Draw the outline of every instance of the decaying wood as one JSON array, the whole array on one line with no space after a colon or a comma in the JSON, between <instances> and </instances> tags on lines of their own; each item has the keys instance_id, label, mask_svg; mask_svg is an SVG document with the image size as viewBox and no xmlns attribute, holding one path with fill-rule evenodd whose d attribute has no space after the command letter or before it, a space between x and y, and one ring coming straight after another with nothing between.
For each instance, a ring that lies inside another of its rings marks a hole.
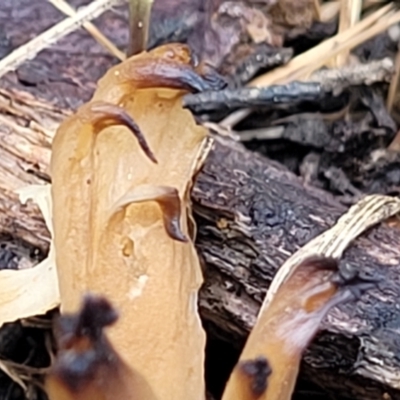
<instances>
[{"instance_id":1,"label":"decaying wood","mask_svg":"<svg viewBox=\"0 0 400 400\"><path fill-rule=\"evenodd\" d=\"M203 260L206 282L201 293L200 303L202 315L212 333L240 347L255 320L262 300L276 270L293 252L333 224L346 210L327 194L304 185L301 181L279 164L251 153L236 143L216 138L214 146L197 180L192 194L198 226L197 248ZM382 280L355 304L345 304L331 312L323 325L323 330L304 357L303 374L327 388L361 399L377 399L385 394L400 400L400 343L398 339L399 320L396 301L400 293L400 234L398 225L386 223L358 239L346 252L342 261L361 268L367 274L376 276ZM47 171L53 129L67 114L48 103L39 101L24 93L12 93L2 89L0 93L0 233L19 238L43 251L48 250L48 232L36 206L20 204L14 191L28 184L40 184L48 180Z\"/></svg>"},{"instance_id":2,"label":"decaying wood","mask_svg":"<svg viewBox=\"0 0 400 400\"><path fill-rule=\"evenodd\" d=\"M202 291L201 306L204 319L211 322L216 333L234 342L242 339L253 325L260 302L275 271L293 252L333 224L345 210L322 193L306 187L290 173L275 163L254 156L236 146L217 144L198 179L193 195L197 205L196 209L199 230L197 247L206 264L206 284ZM342 262L358 266L370 274L377 273L384 283L392 283L370 292L356 304L347 304L330 313L324 325L324 332L314 343L305 357L304 372L316 381L339 391L351 398L379 398L385 390L391 393L392 398L400 398L399 392L391 392L388 387L373 387L378 382L386 382L393 388L399 389L397 376L398 364L394 360L399 351L397 336L396 296L399 289L398 268L400 253L397 248L399 241L397 228L379 227L355 242L346 252Z\"/></svg>"}]
</instances>

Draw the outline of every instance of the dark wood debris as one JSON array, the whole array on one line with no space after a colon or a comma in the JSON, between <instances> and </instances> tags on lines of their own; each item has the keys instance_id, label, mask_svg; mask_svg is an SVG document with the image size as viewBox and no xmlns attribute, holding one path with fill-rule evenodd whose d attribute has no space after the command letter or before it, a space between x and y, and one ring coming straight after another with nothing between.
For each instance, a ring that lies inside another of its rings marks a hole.
<instances>
[{"instance_id":1,"label":"dark wood debris","mask_svg":"<svg viewBox=\"0 0 400 400\"><path fill-rule=\"evenodd\" d=\"M183 102L184 106L188 108L195 113L200 113L231 110L232 111L244 107L267 107L271 110L275 106L285 104L287 107L294 103L305 102L317 102L321 97L322 92L320 83L309 83L293 82L286 85L280 85L263 88L252 88L230 89L203 92L198 94L186 95Z\"/></svg>"}]
</instances>

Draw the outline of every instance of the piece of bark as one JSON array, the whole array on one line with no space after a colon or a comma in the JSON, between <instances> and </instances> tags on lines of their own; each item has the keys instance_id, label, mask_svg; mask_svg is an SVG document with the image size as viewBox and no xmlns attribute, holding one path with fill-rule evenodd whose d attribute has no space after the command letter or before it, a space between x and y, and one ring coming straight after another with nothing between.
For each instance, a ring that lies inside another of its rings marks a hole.
<instances>
[{"instance_id":1,"label":"piece of bark","mask_svg":"<svg viewBox=\"0 0 400 400\"><path fill-rule=\"evenodd\" d=\"M325 193L303 185L301 181L279 164L251 153L237 143L217 139L191 194L198 226L197 248L203 261L206 281L200 295L200 306L203 318L213 335L220 337L238 346L242 345L254 322L263 297L276 270L293 252L332 225L347 210ZM346 251L342 261L382 278L380 287L370 291L356 303L348 303L331 312L322 327L323 331L313 343L305 355L302 373L320 385L351 398L376 399L387 393L394 399L400 399L400 391L397 375L400 365L400 343L398 336L400 321L396 300L400 293L400 236L398 227L385 224L370 231ZM22 93L12 93L2 90L0 94L0 107L8 112L0 116L0 233L17 237L45 252L48 247L48 232L36 205L20 205L14 191L27 184L42 184L48 179L46 171L50 153L51 131L67 113L44 102L38 101Z\"/></svg>"},{"instance_id":2,"label":"piece of bark","mask_svg":"<svg viewBox=\"0 0 400 400\"><path fill-rule=\"evenodd\" d=\"M8 234L28 243L44 252L48 252L49 242L49 233L42 217L36 205L30 203L23 205L19 203L18 196L15 191L31 184L41 184L47 179L46 170L50 159L51 141L54 130L67 113L45 102L37 101L28 93L14 93L0 89L0 164L0 228L3 234Z\"/></svg>"}]
</instances>

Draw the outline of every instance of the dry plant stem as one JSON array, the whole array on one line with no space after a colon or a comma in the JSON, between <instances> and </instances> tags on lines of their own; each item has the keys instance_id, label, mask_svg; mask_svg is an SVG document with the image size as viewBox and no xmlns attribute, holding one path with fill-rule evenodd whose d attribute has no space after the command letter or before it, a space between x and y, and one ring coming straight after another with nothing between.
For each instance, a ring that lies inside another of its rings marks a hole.
<instances>
[{"instance_id":1,"label":"dry plant stem","mask_svg":"<svg viewBox=\"0 0 400 400\"><path fill-rule=\"evenodd\" d=\"M325 41L304 53L296 57L284 66L276 69L253 80L249 85L259 87L299 80L309 79L310 75L321 67L331 58L343 51L350 50L365 41L375 36L396 23L400 21L400 11L394 12L394 8L393 4L389 4L364 19L349 29ZM231 114L220 123L226 127L232 127L238 123L252 112L250 109L243 109Z\"/></svg>"},{"instance_id":2,"label":"dry plant stem","mask_svg":"<svg viewBox=\"0 0 400 400\"><path fill-rule=\"evenodd\" d=\"M316 18L319 22L321 19L321 7L320 0L314 0L314 10Z\"/></svg>"},{"instance_id":3,"label":"dry plant stem","mask_svg":"<svg viewBox=\"0 0 400 400\"><path fill-rule=\"evenodd\" d=\"M338 32L339 34L343 32L352 27L359 21L361 12L362 4L362 0L341 0L340 4L340 8L339 27ZM336 67L340 67L346 64L348 60L349 52L350 51L346 50L337 55L336 60Z\"/></svg>"},{"instance_id":4,"label":"dry plant stem","mask_svg":"<svg viewBox=\"0 0 400 400\"><path fill-rule=\"evenodd\" d=\"M331 20L337 16L339 12L340 8L340 2L338 1L330 1L322 4L320 8L321 21L323 22L327 22Z\"/></svg>"},{"instance_id":5,"label":"dry plant stem","mask_svg":"<svg viewBox=\"0 0 400 400\"><path fill-rule=\"evenodd\" d=\"M350 0L352 1L347 0L348 1L341 1L341 5L339 25L339 33L344 31L350 28L356 24L359 20L362 7L362 0Z\"/></svg>"},{"instance_id":6,"label":"dry plant stem","mask_svg":"<svg viewBox=\"0 0 400 400\"><path fill-rule=\"evenodd\" d=\"M232 129L240 122L246 118L251 114L253 110L250 108L245 108L236 111L230 114L222 120L219 124L224 128L228 129Z\"/></svg>"},{"instance_id":7,"label":"dry plant stem","mask_svg":"<svg viewBox=\"0 0 400 400\"><path fill-rule=\"evenodd\" d=\"M397 132L391 143L389 144L388 149L390 151L396 152L399 153L400 151L400 131L397 131Z\"/></svg>"},{"instance_id":8,"label":"dry plant stem","mask_svg":"<svg viewBox=\"0 0 400 400\"><path fill-rule=\"evenodd\" d=\"M93 23L89 22L84 22L82 25L93 37L96 41L109 51L112 54L121 61L122 61L126 58L125 54L121 51L104 35L100 31ZM65 14L70 17L75 16L77 12L64 0L47 0L52 4L58 9Z\"/></svg>"},{"instance_id":9,"label":"dry plant stem","mask_svg":"<svg viewBox=\"0 0 400 400\"><path fill-rule=\"evenodd\" d=\"M150 19L151 11L153 0L129 0L129 27L130 31L129 33L128 56L134 55L146 49L147 44L148 40L148 35L150 23Z\"/></svg>"},{"instance_id":10,"label":"dry plant stem","mask_svg":"<svg viewBox=\"0 0 400 400\"><path fill-rule=\"evenodd\" d=\"M95 0L86 7L79 10L74 16L67 18L36 37L27 43L23 45L1 60L0 61L0 78L8 72L14 70L26 61L32 59L35 55L71 32L78 26L97 17L112 7L122 3L122 0Z\"/></svg>"},{"instance_id":11,"label":"dry plant stem","mask_svg":"<svg viewBox=\"0 0 400 400\"><path fill-rule=\"evenodd\" d=\"M6 362L2 360L0 360L0 370L17 384L26 392L27 388L25 383L24 382L24 381L18 373L8 366Z\"/></svg>"},{"instance_id":12,"label":"dry plant stem","mask_svg":"<svg viewBox=\"0 0 400 400\"><path fill-rule=\"evenodd\" d=\"M244 130L236 133L240 141L245 142L255 140L272 140L282 138L285 130L285 126L275 126L271 127L261 128L249 130Z\"/></svg>"},{"instance_id":13,"label":"dry plant stem","mask_svg":"<svg viewBox=\"0 0 400 400\"><path fill-rule=\"evenodd\" d=\"M349 297L350 292L343 291L336 296L337 288L330 280L334 270L334 260L339 258L350 243L366 230L400 212L400 199L378 195L366 197L351 208L346 214L342 216L334 227L314 239L290 257L279 270L272 283L258 315L257 321L247 341L238 363L231 376L222 400L290 400L296 380L302 353L315 334L322 319L333 305ZM260 358L267 360L270 370L270 377L262 376L263 389L259 394L254 391L254 376L250 382L243 372L243 363Z\"/></svg>"},{"instance_id":14,"label":"dry plant stem","mask_svg":"<svg viewBox=\"0 0 400 400\"><path fill-rule=\"evenodd\" d=\"M389 111L390 112L392 111L395 100L399 93L400 75L400 48L399 48L396 55L395 63L394 74L391 80L389 88L387 100L386 104Z\"/></svg>"},{"instance_id":15,"label":"dry plant stem","mask_svg":"<svg viewBox=\"0 0 400 400\"><path fill-rule=\"evenodd\" d=\"M326 22L330 21L338 15L341 8L341 1L340 0L336 1L330 1L324 2L321 6L321 21ZM384 0L365 0L361 2L361 7L362 11L366 10L372 6L383 5L386 1Z\"/></svg>"}]
</instances>

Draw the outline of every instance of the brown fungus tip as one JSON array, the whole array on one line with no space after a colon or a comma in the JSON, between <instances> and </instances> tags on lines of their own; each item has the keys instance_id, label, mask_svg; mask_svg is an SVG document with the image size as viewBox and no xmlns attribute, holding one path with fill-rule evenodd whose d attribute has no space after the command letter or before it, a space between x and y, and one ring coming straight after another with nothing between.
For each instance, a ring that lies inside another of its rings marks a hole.
<instances>
[{"instance_id":1,"label":"brown fungus tip","mask_svg":"<svg viewBox=\"0 0 400 400\"><path fill-rule=\"evenodd\" d=\"M217 73L209 74L203 77L189 65L184 65L168 62L159 62L153 66L153 68L148 68L146 72L150 84L149 87L163 87L180 90L180 89L195 93L214 90L219 90L226 86L226 82ZM141 86L146 83L144 81Z\"/></svg>"},{"instance_id":2,"label":"brown fungus tip","mask_svg":"<svg viewBox=\"0 0 400 400\"><path fill-rule=\"evenodd\" d=\"M219 90L227 86L226 80L216 72L204 67L203 65L195 67L195 61L188 46L176 43L171 43L156 48L148 52L145 52L133 57L122 63L116 68L118 79L118 84L125 84L132 85L136 88L165 88L181 90L185 90L191 92L200 92L212 90Z\"/></svg>"},{"instance_id":3,"label":"brown fungus tip","mask_svg":"<svg viewBox=\"0 0 400 400\"><path fill-rule=\"evenodd\" d=\"M303 261L302 260L298 266L300 269L304 267L313 270L317 270L319 269L333 271L337 271L338 269L338 260L332 257L328 257L323 255L315 254L317 255L312 255L306 258Z\"/></svg>"},{"instance_id":4,"label":"brown fungus tip","mask_svg":"<svg viewBox=\"0 0 400 400\"><path fill-rule=\"evenodd\" d=\"M268 384L268 377L271 375L272 371L271 367L267 359L263 356L259 356L253 360L248 360L240 362L239 365L240 370L248 377L250 378L251 382L250 387L253 394L258 397L262 395L266 391Z\"/></svg>"},{"instance_id":5,"label":"brown fungus tip","mask_svg":"<svg viewBox=\"0 0 400 400\"><path fill-rule=\"evenodd\" d=\"M149 201L155 201L159 206L161 210L164 228L169 237L180 242L188 242L188 239L182 231L180 222L181 218L182 208L181 200L177 189L169 186L142 185L136 187L129 191L112 206L109 220L116 212L133 203L141 203Z\"/></svg>"},{"instance_id":6,"label":"brown fungus tip","mask_svg":"<svg viewBox=\"0 0 400 400\"><path fill-rule=\"evenodd\" d=\"M101 296L97 296L92 294L85 294L79 313L73 314L67 314L60 317L56 323L55 334L60 349L65 349L70 347L77 338L87 338L94 341L98 339L102 336L102 329L113 324L118 320L118 314L107 299Z\"/></svg>"},{"instance_id":7,"label":"brown fungus tip","mask_svg":"<svg viewBox=\"0 0 400 400\"><path fill-rule=\"evenodd\" d=\"M55 361L52 366L46 379L46 391L50 400L128 400L134 399L149 400L156 400L153 390L145 378L136 370L127 365L108 339L104 332L104 328L113 324L118 320L118 314L110 302L103 296L89 294L84 297L81 307L76 313L64 315L60 317L56 336L58 347Z\"/></svg>"},{"instance_id":8,"label":"brown fungus tip","mask_svg":"<svg viewBox=\"0 0 400 400\"><path fill-rule=\"evenodd\" d=\"M229 380L222 398L226 400L253 400L257 399L274 400L290 400L295 386L302 354L317 332L321 322L331 308L348 299L349 295L347 291L340 291L330 280L333 274L337 271L338 263L336 259L322 255L305 256L292 264L293 268L282 278L277 279L271 300L263 304L255 325L251 332L235 369Z\"/></svg>"},{"instance_id":9,"label":"brown fungus tip","mask_svg":"<svg viewBox=\"0 0 400 400\"><path fill-rule=\"evenodd\" d=\"M177 189L173 188L168 188L163 195L159 197L158 201L161 208L163 212L163 216L164 224L166 231L170 237L178 241L183 242L188 242L188 239L181 229L180 223L181 211L181 201Z\"/></svg>"},{"instance_id":10,"label":"brown fungus tip","mask_svg":"<svg viewBox=\"0 0 400 400\"><path fill-rule=\"evenodd\" d=\"M118 319L118 313L111 304L105 297L87 293L83 298L81 310L76 317L75 335L84 335L89 336L92 338L96 338L100 336L103 328L114 324Z\"/></svg>"},{"instance_id":11,"label":"brown fungus tip","mask_svg":"<svg viewBox=\"0 0 400 400\"><path fill-rule=\"evenodd\" d=\"M122 107L105 102L99 102L90 103L91 121L90 121L96 130L100 130L106 126L117 125L121 125L127 127L134 135L143 151L153 163L157 163L157 160L154 154L151 150L142 132L139 127L133 119Z\"/></svg>"},{"instance_id":12,"label":"brown fungus tip","mask_svg":"<svg viewBox=\"0 0 400 400\"><path fill-rule=\"evenodd\" d=\"M120 367L120 361L103 332L104 328L115 323L118 318L118 314L108 300L104 297L91 294L86 294L81 306L77 313L64 315L59 318L55 331L58 347L58 352L56 360L50 372L48 379L50 386L50 393L57 393L66 392L80 394L87 391L92 385L101 370L108 369L115 371Z\"/></svg>"}]
</instances>

